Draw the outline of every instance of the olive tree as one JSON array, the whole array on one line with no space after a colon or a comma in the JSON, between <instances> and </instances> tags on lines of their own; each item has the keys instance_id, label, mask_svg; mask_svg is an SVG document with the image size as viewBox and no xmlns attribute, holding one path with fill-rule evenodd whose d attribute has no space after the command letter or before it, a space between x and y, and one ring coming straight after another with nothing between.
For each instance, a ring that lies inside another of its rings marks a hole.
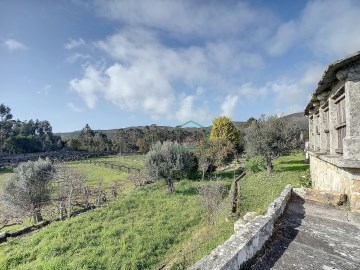
<instances>
[{"instance_id":1,"label":"olive tree","mask_svg":"<svg viewBox=\"0 0 360 270\"><path fill-rule=\"evenodd\" d=\"M3 189L2 200L5 206L15 213L21 215L27 215L31 214L35 223L43 220L41 213L41 209L50 199L50 191L49 182L52 177L53 171L53 166L51 161L38 158L40 160L21 163L14 169L14 176L5 182Z\"/></svg>"},{"instance_id":2,"label":"olive tree","mask_svg":"<svg viewBox=\"0 0 360 270\"><path fill-rule=\"evenodd\" d=\"M275 116L271 116L267 118L263 115L257 120L252 122L246 130L245 133L245 149L247 154L251 157L256 156L260 156L264 157L268 175L273 170L272 161L276 158L293 150L297 145L297 139L299 132L298 128L294 125L288 123L281 118Z\"/></svg>"},{"instance_id":3,"label":"olive tree","mask_svg":"<svg viewBox=\"0 0 360 270\"><path fill-rule=\"evenodd\" d=\"M167 184L168 190L171 194L174 190L174 181L178 180L182 177L190 174L197 169L197 165L195 156L191 152L184 150L180 150L180 146L177 142L166 141L162 143L160 142L155 143L147 154L146 156L145 165L149 176L155 180L164 179Z\"/></svg>"}]
</instances>

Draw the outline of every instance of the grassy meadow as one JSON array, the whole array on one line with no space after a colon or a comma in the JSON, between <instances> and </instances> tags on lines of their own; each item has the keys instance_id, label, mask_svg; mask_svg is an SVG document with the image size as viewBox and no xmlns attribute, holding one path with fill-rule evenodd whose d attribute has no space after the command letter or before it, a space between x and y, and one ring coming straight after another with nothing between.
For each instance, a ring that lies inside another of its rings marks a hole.
<instances>
[{"instance_id":1,"label":"grassy meadow","mask_svg":"<svg viewBox=\"0 0 360 270\"><path fill-rule=\"evenodd\" d=\"M294 187L299 187L303 185L303 183L309 181L310 177L309 170L309 164L304 164L304 153L302 152L295 153L280 157L273 161L274 169L272 174L268 176L265 171L254 173L248 172L246 176L240 181L240 198L241 206L240 214L243 215L247 212L254 211L262 214L269 204L277 197L278 197L286 185L290 184Z\"/></svg>"},{"instance_id":2,"label":"grassy meadow","mask_svg":"<svg viewBox=\"0 0 360 270\"><path fill-rule=\"evenodd\" d=\"M228 218L229 210L229 201L227 197L223 199L221 212L217 215L215 224L208 224L206 213L200 202L200 197L197 193L197 187L210 181L203 182L183 179L175 184L175 194L168 194L164 182L159 182L140 188L134 189L126 176L117 170L83 162L75 162L70 165L88 172L88 184L95 184L98 177L102 177L107 184L115 180L123 181L124 186L128 186L118 200L105 206L64 221L56 222L37 232L18 239L10 239L5 243L0 244L0 269L164 269L184 269L208 253L233 233L233 221ZM240 182L241 216L250 211L263 212L271 201L276 198L288 183L298 187L308 176L308 165L303 163L303 152L282 157L274 161L274 173L268 177L265 171L247 174ZM117 157L101 158L112 162L137 162L140 169L142 161L140 157L122 158ZM225 171L219 174L220 181L230 190L233 174Z\"/></svg>"}]
</instances>

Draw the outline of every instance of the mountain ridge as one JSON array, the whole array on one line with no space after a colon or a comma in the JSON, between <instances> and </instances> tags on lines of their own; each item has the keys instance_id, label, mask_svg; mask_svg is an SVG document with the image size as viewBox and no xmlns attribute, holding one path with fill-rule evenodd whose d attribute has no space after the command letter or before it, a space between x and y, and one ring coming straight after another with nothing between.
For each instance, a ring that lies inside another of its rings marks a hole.
<instances>
[{"instance_id":1,"label":"mountain ridge","mask_svg":"<svg viewBox=\"0 0 360 270\"><path fill-rule=\"evenodd\" d=\"M144 130L147 128L151 129L170 130L176 129L178 127L164 126L159 126L155 124L146 126L132 126L123 128L103 130L93 130L96 132L100 132L106 134L110 138L114 137L114 136L118 130L122 130L127 131L133 129L137 129ZM299 112L280 117L297 125L300 129L307 130L308 128L308 120L306 116L305 117L303 112ZM65 140L73 138L77 138L81 131L81 130L70 132L60 132L56 134L61 136L63 140ZM244 128L247 122L245 121L232 121L237 129L241 129ZM196 127L181 127L188 131L194 130L199 128ZM211 129L211 126L206 127L207 128Z\"/></svg>"}]
</instances>

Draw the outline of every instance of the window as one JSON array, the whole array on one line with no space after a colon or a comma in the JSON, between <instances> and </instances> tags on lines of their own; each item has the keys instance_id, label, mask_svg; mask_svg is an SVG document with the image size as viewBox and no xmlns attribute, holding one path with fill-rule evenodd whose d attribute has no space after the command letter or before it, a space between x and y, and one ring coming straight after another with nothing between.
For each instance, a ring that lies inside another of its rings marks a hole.
<instances>
[{"instance_id":1,"label":"window","mask_svg":"<svg viewBox=\"0 0 360 270\"><path fill-rule=\"evenodd\" d=\"M324 132L324 140L325 140L324 144L326 152L330 152L330 140L329 123L329 111L328 102L327 102L321 107L323 112L322 115L324 116L322 117L323 123L323 128L322 132Z\"/></svg>"},{"instance_id":2,"label":"window","mask_svg":"<svg viewBox=\"0 0 360 270\"><path fill-rule=\"evenodd\" d=\"M316 151L320 151L321 148L320 147L321 142L320 137L320 115L318 110L315 114L316 120L315 119L316 123L316 135L315 133L316 138L315 139Z\"/></svg>"},{"instance_id":3,"label":"window","mask_svg":"<svg viewBox=\"0 0 360 270\"><path fill-rule=\"evenodd\" d=\"M314 123L313 119L313 115L311 115L310 118L310 127L309 125L310 131L310 136L309 134L310 138L309 137L310 141L310 148L311 150L315 150L314 147L314 142L315 144L314 139L315 139L314 136L314 132L313 127Z\"/></svg>"},{"instance_id":4,"label":"window","mask_svg":"<svg viewBox=\"0 0 360 270\"><path fill-rule=\"evenodd\" d=\"M338 143L336 151L338 153L343 153L343 139L345 138L346 134L346 120L345 99L345 94L344 87L342 87L333 97L335 105L336 103L337 115L337 123L335 127L337 131L337 137Z\"/></svg>"}]
</instances>

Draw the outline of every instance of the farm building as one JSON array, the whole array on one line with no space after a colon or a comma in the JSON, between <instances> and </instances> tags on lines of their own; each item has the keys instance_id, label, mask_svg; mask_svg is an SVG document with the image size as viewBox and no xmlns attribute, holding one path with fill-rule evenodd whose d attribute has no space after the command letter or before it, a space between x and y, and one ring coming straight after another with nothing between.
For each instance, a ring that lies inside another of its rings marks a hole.
<instances>
[{"instance_id":1,"label":"farm building","mask_svg":"<svg viewBox=\"0 0 360 270\"><path fill-rule=\"evenodd\" d=\"M347 194L350 206L352 210L360 211L360 51L356 53L329 65L325 71L310 101L305 110L305 114L309 119L309 146L310 166L313 188L320 190L333 191Z\"/></svg>"}]
</instances>

